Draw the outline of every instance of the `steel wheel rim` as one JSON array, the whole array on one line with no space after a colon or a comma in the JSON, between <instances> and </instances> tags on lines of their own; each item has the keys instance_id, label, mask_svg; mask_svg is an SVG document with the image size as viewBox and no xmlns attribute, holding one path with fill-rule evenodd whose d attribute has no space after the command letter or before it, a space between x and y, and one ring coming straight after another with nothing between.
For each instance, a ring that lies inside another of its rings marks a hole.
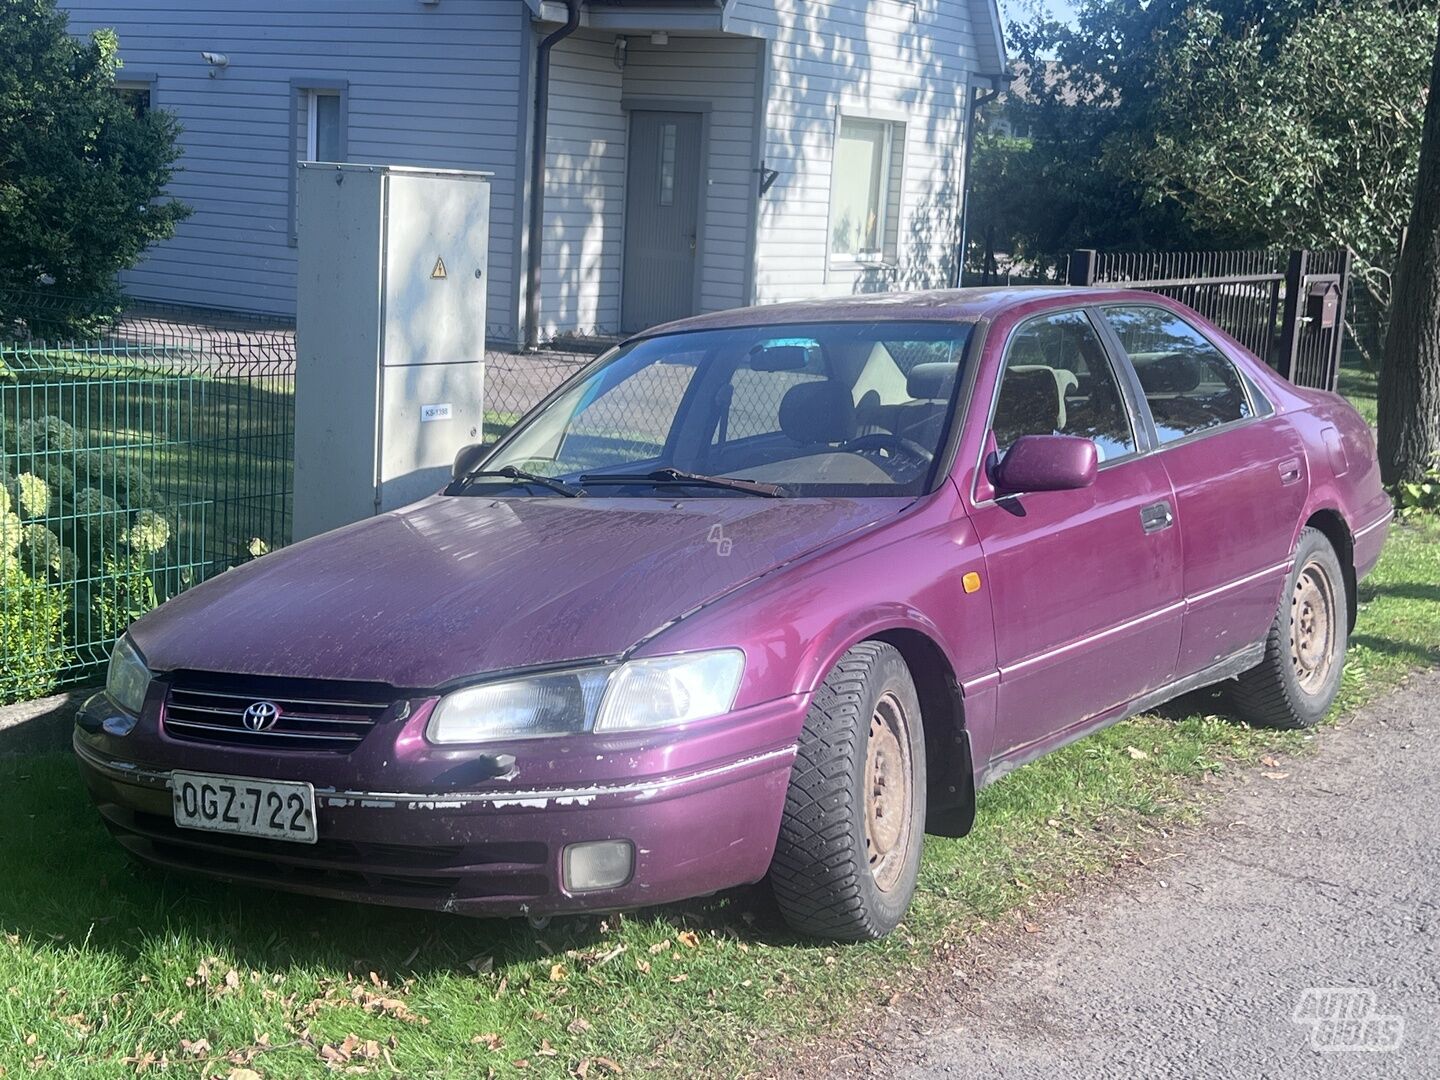
<instances>
[{"instance_id":1,"label":"steel wheel rim","mask_svg":"<svg viewBox=\"0 0 1440 1080\"><path fill-rule=\"evenodd\" d=\"M889 892L903 876L910 839L913 800L910 779L912 774L908 721L903 706L893 694L886 693L876 704L869 725L864 786L865 796L865 832L866 852L871 873L878 890Z\"/></svg>"},{"instance_id":2,"label":"steel wheel rim","mask_svg":"<svg viewBox=\"0 0 1440 1080\"><path fill-rule=\"evenodd\" d=\"M1297 682L1303 691L1312 695L1320 691L1328 681L1333 666L1336 640L1335 599L1334 588L1329 575L1318 561L1312 560L1306 564L1297 577L1291 598L1291 658Z\"/></svg>"}]
</instances>

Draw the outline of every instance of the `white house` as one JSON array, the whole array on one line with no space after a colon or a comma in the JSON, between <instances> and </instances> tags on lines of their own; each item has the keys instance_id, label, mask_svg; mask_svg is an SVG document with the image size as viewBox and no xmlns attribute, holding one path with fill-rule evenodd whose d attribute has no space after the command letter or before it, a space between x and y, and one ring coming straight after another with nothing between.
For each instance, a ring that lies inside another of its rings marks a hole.
<instances>
[{"instance_id":1,"label":"white house","mask_svg":"<svg viewBox=\"0 0 1440 1080\"><path fill-rule=\"evenodd\" d=\"M155 247L126 283L137 298L283 315L294 311L296 161L302 159L397 163L493 172L489 302L493 342L521 340L527 316L527 218L532 208L537 99L545 97L539 333L629 330L692 313L819 294L943 284L950 278L962 204L964 152L972 91L1008 80L996 0L575 0L569 36L571 4L539 0L295 0L258 6L225 0L63 0L75 34L113 25L125 64L120 85L137 100L175 112L183 128L181 168L170 189L195 210L173 239Z\"/></svg>"}]
</instances>

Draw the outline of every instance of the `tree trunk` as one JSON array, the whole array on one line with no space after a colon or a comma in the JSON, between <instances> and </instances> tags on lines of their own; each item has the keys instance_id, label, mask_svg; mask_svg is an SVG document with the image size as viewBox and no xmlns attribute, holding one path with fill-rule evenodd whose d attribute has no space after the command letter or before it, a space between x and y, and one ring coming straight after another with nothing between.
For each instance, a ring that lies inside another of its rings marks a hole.
<instances>
[{"instance_id":1,"label":"tree trunk","mask_svg":"<svg viewBox=\"0 0 1440 1080\"><path fill-rule=\"evenodd\" d=\"M1379 450L1383 480L1388 484L1417 479L1440 458L1440 35L1437 35L1436 52L1425 115L1418 175L1406 244L1398 263L1379 387Z\"/></svg>"}]
</instances>

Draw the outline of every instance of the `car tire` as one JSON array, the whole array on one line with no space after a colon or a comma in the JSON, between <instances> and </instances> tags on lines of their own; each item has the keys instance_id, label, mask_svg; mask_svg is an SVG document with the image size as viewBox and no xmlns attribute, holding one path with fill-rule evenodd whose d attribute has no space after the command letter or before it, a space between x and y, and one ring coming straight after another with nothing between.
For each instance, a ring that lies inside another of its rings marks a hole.
<instances>
[{"instance_id":1,"label":"car tire","mask_svg":"<svg viewBox=\"0 0 1440 1080\"><path fill-rule=\"evenodd\" d=\"M1230 693L1238 717L1256 726L1294 729L1311 727L1320 721L1332 705L1340 687L1348 640L1349 613L1344 573L1333 546L1321 531L1307 527L1302 532L1275 619L1266 638L1264 658L1258 666L1240 675Z\"/></svg>"},{"instance_id":2,"label":"car tire","mask_svg":"<svg viewBox=\"0 0 1440 1080\"><path fill-rule=\"evenodd\" d=\"M924 731L914 681L900 652L886 643L870 641L855 646L843 656L816 693L805 720L789 785L769 880L778 905L791 928L810 936L845 941L874 940L892 931L907 913L917 881L924 836L926 776Z\"/></svg>"}]
</instances>

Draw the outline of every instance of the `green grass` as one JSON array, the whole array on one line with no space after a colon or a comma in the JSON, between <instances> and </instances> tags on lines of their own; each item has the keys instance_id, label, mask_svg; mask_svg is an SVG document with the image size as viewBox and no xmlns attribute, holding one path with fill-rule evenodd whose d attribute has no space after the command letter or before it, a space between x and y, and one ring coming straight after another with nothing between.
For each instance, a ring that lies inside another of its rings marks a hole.
<instances>
[{"instance_id":1,"label":"green grass","mask_svg":"<svg viewBox=\"0 0 1440 1080\"><path fill-rule=\"evenodd\" d=\"M1378 392L1378 379L1375 373L1359 367L1349 366L1341 366L1339 373L1338 391L1349 399L1362 416L1372 427L1376 425L1378 412L1377 398Z\"/></svg>"},{"instance_id":2,"label":"green grass","mask_svg":"<svg viewBox=\"0 0 1440 1080\"><path fill-rule=\"evenodd\" d=\"M612 1061L631 1075L653 1067L674 1075L731 1075L767 1065L777 1053L850 1022L859 1008L885 1001L938 961L964 967L963 943L980 928L1114 865L1200 812L1205 774L1221 774L1267 755L1306 752L1315 735L1254 731L1215 714L1213 700L1201 694L1155 716L1124 722L1019 770L983 792L977 829L964 840L930 839L914 912L887 942L844 948L795 940L759 889L634 915L558 922L543 933L519 924L390 911L191 881L134 868L103 832L65 755L0 762L0 785L8 799L0 874L0 1066L19 1076L39 1057L54 1076L130 1076L163 1056L172 1076L227 1076L242 1063L264 1077L322 1076L350 1035L359 1040L348 1064L385 1076L562 1076L588 1061L588 1076L607 1076ZM1392 535L1381 565L1362 587L1358 626L1342 691L1341 710L1354 710L1415 667L1440 663L1440 524L1432 521Z\"/></svg>"}]
</instances>

